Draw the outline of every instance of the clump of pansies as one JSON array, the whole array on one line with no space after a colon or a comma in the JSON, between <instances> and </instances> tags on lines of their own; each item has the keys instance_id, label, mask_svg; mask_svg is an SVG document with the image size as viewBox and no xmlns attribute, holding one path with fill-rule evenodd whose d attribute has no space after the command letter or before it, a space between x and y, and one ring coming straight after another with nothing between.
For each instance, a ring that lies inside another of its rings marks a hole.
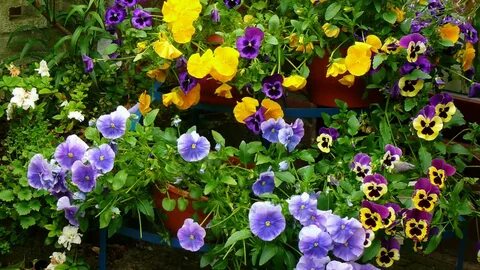
<instances>
[{"instance_id":1,"label":"clump of pansies","mask_svg":"<svg viewBox=\"0 0 480 270\"><path fill-rule=\"evenodd\" d=\"M110 172L114 166L116 151L116 147L114 140L122 137L125 133L127 125L127 120L130 116L130 112L121 105L115 111L109 114L100 116L96 122L96 126L105 139L109 139L111 143L105 143L95 147L91 147L84 142L81 138L76 135L69 135L64 142L58 145L52 159L49 161L40 154L34 155L30 161L27 174L28 181L30 186L36 189L43 189L48 191L58 199L57 204L57 210L64 210L66 218L72 226L79 226L77 215L79 207L73 203L76 201L81 202L85 200L86 194L90 192L96 187L97 179L106 173ZM74 192L75 188L79 190ZM70 179L71 183L67 180Z\"/></svg>"}]
</instances>

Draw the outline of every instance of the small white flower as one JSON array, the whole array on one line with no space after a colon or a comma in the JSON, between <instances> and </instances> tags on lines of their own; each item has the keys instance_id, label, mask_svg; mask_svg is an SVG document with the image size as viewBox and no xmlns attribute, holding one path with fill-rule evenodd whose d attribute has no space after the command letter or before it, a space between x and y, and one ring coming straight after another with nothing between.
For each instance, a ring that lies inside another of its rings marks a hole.
<instances>
[{"instance_id":1,"label":"small white flower","mask_svg":"<svg viewBox=\"0 0 480 270\"><path fill-rule=\"evenodd\" d=\"M63 264L66 260L66 256L64 252L63 253L59 252L53 252L51 256L50 257L51 261L50 264L57 265Z\"/></svg>"},{"instance_id":2,"label":"small white flower","mask_svg":"<svg viewBox=\"0 0 480 270\"><path fill-rule=\"evenodd\" d=\"M59 244L64 246L67 250L70 250L72 244L81 244L81 240L82 234L78 233L78 227L68 225L64 227L62 231L62 235L59 237L58 242Z\"/></svg>"},{"instance_id":3,"label":"small white flower","mask_svg":"<svg viewBox=\"0 0 480 270\"><path fill-rule=\"evenodd\" d=\"M112 207L111 210L112 215L112 219L113 219L120 215L120 213L121 213L119 208L115 207Z\"/></svg>"},{"instance_id":4,"label":"small white flower","mask_svg":"<svg viewBox=\"0 0 480 270\"><path fill-rule=\"evenodd\" d=\"M39 64L39 68L35 69L41 77L50 77L49 69L46 61L44 60L42 60Z\"/></svg>"},{"instance_id":5,"label":"small white flower","mask_svg":"<svg viewBox=\"0 0 480 270\"><path fill-rule=\"evenodd\" d=\"M183 180L181 177L176 177L174 183L174 185L176 185L180 184Z\"/></svg>"},{"instance_id":6,"label":"small white flower","mask_svg":"<svg viewBox=\"0 0 480 270\"><path fill-rule=\"evenodd\" d=\"M182 121L178 115L175 115L172 119L171 125L177 127L178 127L181 122Z\"/></svg>"},{"instance_id":7,"label":"small white flower","mask_svg":"<svg viewBox=\"0 0 480 270\"><path fill-rule=\"evenodd\" d=\"M218 151L220 151L221 147L221 146L218 142L215 146L215 150Z\"/></svg>"},{"instance_id":8,"label":"small white flower","mask_svg":"<svg viewBox=\"0 0 480 270\"><path fill-rule=\"evenodd\" d=\"M31 108L35 108L35 100L36 102L39 98L38 93L37 95L37 90L36 88L32 88L31 91L26 93L22 109L27 110L31 107Z\"/></svg>"},{"instance_id":9,"label":"small white flower","mask_svg":"<svg viewBox=\"0 0 480 270\"><path fill-rule=\"evenodd\" d=\"M73 111L69 112L69 113L67 117L70 119L75 119L80 122L83 122L85 118L84 118L83 114L79 111Z\"/></svg>"},{"instance_id":10,"label":"small white flower","mask_svg":"<svg viewBox=\"0 0 480 270\"><path fill-rule=\"evenodd\" d=\"M60 104L60 107L64 107L68 105L70 103L66 100L64 101Z\"/></svg>"},{"instance_id":11,"label":"small white flower","mask_svg":"<svg viewBox=\"0 0 480 270\"><path fill-rule=\"evenodd\" d=\"M284 171L288 170L289 166L288 162L284 160L285 161L281 161L279 164L279 169L280 171Z\"/></svg>"},{"instance_id":12,"label":"small white flower","mask_svg":"<svg viewBox=\"0 0 480 270\"><path fill-rule=\"evenodd\" d=\"M28 93L25 89L19 87L15 88L14 87L13 92L12 91L13 96L10 101L10 103L22 108L27 111L31 106L31 108L35 108L35 103L39 98L36 88L31 88L33 89L29 92Z\"/></svg>"}]
</instances>

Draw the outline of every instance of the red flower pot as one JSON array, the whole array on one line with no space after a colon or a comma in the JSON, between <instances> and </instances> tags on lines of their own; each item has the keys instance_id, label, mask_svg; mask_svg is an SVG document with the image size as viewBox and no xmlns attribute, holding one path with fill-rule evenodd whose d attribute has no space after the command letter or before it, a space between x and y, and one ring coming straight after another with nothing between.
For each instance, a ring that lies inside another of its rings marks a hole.
<instances>
[{"instance_id":1,"label":"red flower pot","mask_svg":"<svg viewBox=\"0 0 480 270\"><path fill-rule=\"evenodd\" d=\"M335 99L341 100L347 103L349 108L362 108L367 107L372 103L378 102L382 100L382 96L378 91L372 90L368 92L368 96L364 99L362 98L366 91L364 82L360 78L356 78L354 85L350 88L338 82L342 75L335 77L326 77L327 69L329 62L329 55L327 54L322 58L314 58L310 67L310 75L307 80L308 81L307 86L311 101L317 105L323 107L337 107L335 103Z\"/></svg>"},{"instance_id":2,"label":"red flower pot","mask_svg":"<svg viewBox=\"0 0 480 270\"><path fill-rule=\"evenodd\" d=\"M176 200L181 197L182 197L188 200L188 204L187 207L184 211L180 211L176 205L174 211L166 211L162 206L162 200L167 197L167 193L163 193L159 190L155 188L153 196L156 207L162 211L167 217L164 223L165 227L169 230L170 233L176 235L178 230L182 227L185 219L191 218L196 214L200 223L207 217L203 212L199 210L195 210L192 205L194 201L200 201L204 202L208 200L208 198L203 196L199 199L194 199L190 197L189 192L178 188L174 186L169 184L167 188L168 198ZM208 220L203 223L204 228L208 224Z\"/></svg>"}]
</instances>

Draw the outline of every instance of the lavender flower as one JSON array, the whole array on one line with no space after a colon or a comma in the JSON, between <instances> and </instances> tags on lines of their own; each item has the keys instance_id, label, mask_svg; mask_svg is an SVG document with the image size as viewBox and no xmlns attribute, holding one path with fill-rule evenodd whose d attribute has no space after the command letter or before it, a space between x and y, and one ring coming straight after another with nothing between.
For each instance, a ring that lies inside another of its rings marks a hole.
<instances>
[{"instance_id":1,"label":"lavender flower","mask_svg":"<svg viewBox=\"0 0 480 270\"><path fill-rule=\"evenodd\" d=\"M210 144L208 140L204 137L199 135L196 131L192 131L194 132L182 134L177 141L177 147L178 151L184 160L189 162L193 162L201 160L207 156L209 152L210 148Z\"/></svg>"},{"instance_id":2,"label":"lavender flower","mask_svg":"<svg viewBox=\"0 0 480 270\"><path fill-rule=\"evenodd\" d=\"M188 93L197 85L198 81L197 79L189 75L187 71L182 71L184 72L180 72L178 76L179 80L179 85L181 90L186 94Z\"/></svg>"},{"instance_id":3,"label":"lavender flower","mask_svg":"<svg viewBox=\"0 0 480 270\"><path fill-rule=\"evenodd\" d=\"M70 225L78 227L79 223L76 217L76 215L78 211L78 207L70 204L70 200L69 197L65 196L60 198L57 202L57 210L64 210L65 214L65 218L69 221Z\"/></svg>"},{"instance_id":4,"label":"lavender flower","mask_svg":"<svg viewBox=\"0 0 480 270\"><path fill-rule=\"evenodd\" d=\"M417 61L412 63L410 62L405 63L400 69L400 73L401 75L405 75L409 74L415 70L420 70L424 72L425 73L430 73L432 68L432 64L431 63L428 59L427 57L422 55L418 57Z\"/></svg>"},{"instance_id":5,"label":"lavender flower","mask_svg":"<svg viewBox=\"0 0 480 270\"><path fill-rule=\"evenodd\" d=\"M204 239L206 235L206 230L197 223L192 220L194 219L189 218L184 220L184 223L177 233L177 236L179 240L180 244L183 249L195 252L199 250L203 247L204 243Z\"/></svg>"},{"instance_id":6,"label":"lavender flower","mask_svg":"<svg viewBox=\"0 0 480 270\"><path fill-rule=\"evenodd\" d=\"M480 97L480 83L476 82L474 82L470 87L469 91L468 96L472 98L475 97Z\"/></svg>"},{"instance_id":7,"label":"lavender flower","mask_svg":"<svg viewBox=\"0 0 480 270\"><path fill-rule=\"evenodd\" d=\"M138 29L142 29L147 27L151 27L153 22L152 17L150 13L142 9L135 9L133 12L131 22L134 27Z\"/></svg>"},{"instance_id":8,"label":"lavender flower","mask_svg":"<svg viewBox=\"0 0 480 270\"><path fill-rule=\"evenodd\" d=\"M311 214L316 212L317 208L317 199L312 197L307 193L305 192L300 195L295 195L288 199L287 200L290 214L296 219L301 222L311 218Z\"/></svg>"},{"instance_id":9,"label":"lavender flower","mask_svg":"<svg viewBox=\"0 0 480 270\"><path fill-rule=\"evenodd\" d=\"M130 8L134 7L137 3L137 0L115 0L115 4L121 6Z\"/></svg>"},{"instance_id":10,"label":"lavender flower","mask_svg":"<svg viewBox=\"0 0 480 270\"><path fill-rule=\"evenodd\" d=\"M281 98L283 95L283 85L282 87L283 80L283 76L279 74L274 74L274 75L266 77L262 80L262 91L267 97L275 100Z\"/></svg>"},{"instance_id":11,"label":"lavender flower","mask_svg":"<svg viewBox=\"0 0 480 270\"><path fill-rule=\"evenodd\" d=\"M285 218L282 214L282 209L280 205L275 206L269 202L255 202L251 207L249 213L249 223L250 229L254 235L265 241L271 241L280 235L284 231L286 224Z\"/></svg>"},{"instance_id":12,"label":"lavender flower","mask_svg":"<svg viewBox=\"0 0 480 270\"><path fill-rule=\"evenodd\" d=\"M300 257L295 269L298 270L324 270L327 263L330 262L330 258L328 256L322 257L324 258L319 258L311 256L307 256L303 255L305 256Z\"/></svg>"},{"instance_id":13,"label":"lavender flower","mask_svg":"<svg viewBox=\"0 0 480 270\"><path fill-rule=\"evenodd\" d=\"M115 139L119 138L123 136L126 130L126 122L130 115L127 109L122 106L118 106L116 110L109 114L100 116L96 123L97 128L104 137L108 139Z\"/></svg>"},{"instance_id":14,"label":"lavender flower","mask_svg":"<svg viewBox=\"0 0 480 270\"><path fill-rule=\"evenodd\" d=\"M279 118L276 120L272 118L269 119L261 123L260 127L262 131L262 137L268 141L274 143L278 142L279 140L279 131L285 127L286 125L285 121L281 118Z\"/></svg>"},{"instance_id":15,"label":"lavender flower","mask_svg":"<svg viewBox=\"0 0 480 270\"><path fill-rule=\"evenodd\" d=\"M85 156L86 156L88 161L94 166L94 168L98 170L102 173L106 173L112 170L114 165L115 153L112 149L108 144L102 144L97 148L91 149L86 152Z\"/></svg>"},{"instance_id":16,"label":"lavender flower","mask_svg":"<svg viewBox=\"0 0 480 270\"><path fill-rule=\"evenodd\" d=\"M360 223L355 219L359 226L353 233L346 241L342 243L338 242L334 242L333 250L333 254L337 257L345 261L353 261L359 259L362 255L364 250L365 234L365 230L362 228Z\"/></svg>"},{"instance_id":17,"label":"lavender flower","mask_svg":"<svg viewBox=\"0 0 480 270\"><path fill-rule=\"evenodd\" d=\"M255 113L245 119L244 121L248 129L250 129L253 133L258 134L259 134L261 130L260 125L261 127L261 123L265 121L265 117L264 115L265 109L262 107L260 107Z\"/></svg>"},{"instance_id":18,"label":"lavender flower","mask_svg":"<svg viewBox=\"0 0 480 270\"><path fill-rule=\"evenodd\" d=\"M299 250L305 255L314 257L318 258L322 258L326 256L328 252L332 247L332 240L329 234L321 229L314 225L310 225L302 228L299 234Z\"/></svg>"},{"instance_id":19,"label":"lavender flower","mask_svg":"<svg viewBox=\"0 0 480 270\"><path fill-rule=\"evenodd\" d=\"M266 193L273 193L274 188L275 188L274 178L274 174L272 171L268 171L260 174L259 178L257 180L252 186L253 193L257 196L259 196Z\"/></svg>"},{"instance_id":20,"label":"lavender flower","mask_svg":"<svg viewBox=\"0 0 480 270\"><path fill-rule=\"evenodd\" d=\"M94 65L92 58L86 55L82 55L82 60L84 64L84 72L87 73L91 73L93 71Z\"/></svg>"},{"instance_id":21,"label":"lavender flower","mask_svg":"<svg viewBox=\"0 0 480 270\"><path fill-rule=\"evenodd\" d=\"M49 189L55 185L55 179L53 176L51 168L49 163L45 160L41 154L37 154L32 157L29 164L27 174L28 182L30 186L36 189Z\"/></svg>"},{"instance_id":22,"label":"lavender flower","mask_svg":"<svg viewBox=\"0 0 480 270\"><path fill-rule=\"evenodd\" d=\"M260 51L260 49L264 36L264 32L260 28L254 27L247 27L244 36L237 38L236 43L236 47L239 52L241 57L248 59L253 59L257 57Z\"/></svg>"},{"instance_id":23,"label":"lavender flower","mask_svg":"<svg viewBox=\"0 0 480 270\"><path fill-rule=\"evenodd\" d=\"M366 264L364 265L353 262L349 262L348 264L349 264L354 268L351 270L379 270L378 268L370 264Z\"/></svg>"},{"instance_id":24,"label":"lavender flower","mask_svg":"<svg viewBox=\"0 0 480 270\"><path fill-rule=\"evenodd\" d=\"M219 11L215 6L214 10L213 8L210 14L212 22L216 23L220 22L220 15Z\"/></svg>"},{"instance_id":25,"label":"lavender flower","mask_svg":"<svg viewBox=\"0 0 480 270\"><path fill-rule=\"evenodd\" d=\"M125 18L127 14L126 10L122 7L117 5L114 5L114 6L107 8L105 15L105 24L108 26L113 26L118 24L122 22Z\"/></svg>"},{"instance_id":26,"label":"lavender flower","mask_svg":"<svg viewBox=\"0 0 480 270\"><path fill-rule=\"evenodd\" d=\"M351 219L343 218L343 219L336 215L330 215L326 222L326 227L325 225L327 231L330 235L333 241L337 243L344 243L354 234L359 230L357 229L362 229L362 225L359 221L355 219ZM363 246L363 239L362 244Z\"/></svg>"},{"instance_id":27,"label":"lavender flower","mask_svg":"<svg viewBox=\"0 0 480 270\"><path fill-rule=\"evenodd\" d=\"M231 9L236 7L240 5L241 4L241 0L224 0L224 4L225 4L227 8Z\"/></svg>"},{"instance_id":28,"label":"lavender flower","mask_svg":"<svg viewBox=\"0 0 480 270\"><path fill-rule=\"evenodd\" d=\"M66 141L57 146L54 155L55 159L60 165L66 169L71 169L74 162L83 158L85 153L88 148L88 145L76 135L71 135L67 137Z\"/></svg>"},{"instance_id":29,"label":"lavender flower","mask_svg":"<svg viewBox=\"0 0 480 270\"><path fill-rule=\"evenodd\" d=\"M312 211L306 219L300 221L300 223L304 226L314 225L318 227L323 230L327 230L327 222L333 215L331 210L325 211L319 210L317 209L316 211Z\"/></svg>"},{"instance_id":30,"label":"lavender flower","mask_svg":"<svg viewBox=\"0 0 480 270\"><path fill-rule=\"evenodd\" d=\"M79 160L75 161L75 162L71 168L72 168L72 183L78 187L80 191L84 192L88 192L92 191L95 186L97 174L96 171L92 165L86 165L82 163L83 162Z\"/></svg>"},{"instance_id":31,"label":"lavender flower","mask_svg":"<svg viewBox=\"0 0 480 270\"><path fill-rule=\"evenodd\" d=\"M51 162L50 167L51 167L53 176L55 180L54 179L55 184L49 190L50 193L54 196L58 198L60 198L64 196L68 196L70 197L72 196L66 185L66 169L56 165Z\"/></svg>"},{"instance_id":32,"label":"lavender flower","mask_svg":"<svg viewBox=\"0 0 480 270\"><path fill-rule=\"evenodd\" d=\"M343 263L338 261L332 261L328 263L325 269L326 270L353 270L353 266L347 263Z\"/></svg>"}]
</instances>

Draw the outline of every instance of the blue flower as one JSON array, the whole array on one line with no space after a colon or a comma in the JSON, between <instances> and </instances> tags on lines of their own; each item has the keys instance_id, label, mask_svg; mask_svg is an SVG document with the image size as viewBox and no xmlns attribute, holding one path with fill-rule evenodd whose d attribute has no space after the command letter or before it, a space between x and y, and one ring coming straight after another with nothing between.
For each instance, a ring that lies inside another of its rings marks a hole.
<instances>
[{"instance_id":1,"label":"blue flower","mask_svg":"<svg viewBox=\"0 0 480 270\"><path fill-rule=\"evenodd\" d=\"M126 128L126 122L130 115L127 109L122 106L118 106L116 110L109 114L100 116L97 120L96 124L97 128L104 137L108 139L116 139L121 137L125 134Z\"/></svg>"},{"instance_id":2,"label":"blue flower","mask_svg":"<svg viewBox=\"0 0 480 270\"><path fill-rule=\"evenodd\" d=\"M49 189L55 185L55 180L49 163L45 160L41 154L36 154L31 158L28 168L27 175L28 181L30 186L36 189Z\"/></svg>"},{"instance_id":3,"label":"blue flower","mask_svg":"<svg viewBox=\"0 0 480 270\"><path fill-rule=\"evenodd\" d=\"M271 241L280 235L284 231L286 224L285 218L282 214L282 209L280 205L275 206L269 202L255 202L251 207L249 213L249 223L250 229L254 235L265 241Z\"/></svg>"},{"instance_id":4,"label":"blue flower","mask_svg":"<svg viewBox=\"0 0 480 270\"><path fill-rule=\"evenodd\" d=\"M184 160L189 162L193 162L201 160L207 156L210 150L210 144L208 140L204 137L199 135L196 131L192 131L194 132L184 134L179 137L177 141L177 147L178 151Z\"/></svg>"},{"instance_id":5,"label":"blue flower","mask_svg":"<svg viewBox=\"0 0 480 270\"><path fill-rule=\"evenodd\" d=\"M102 173L106 173L112 170L114 165L115 153L112 149L108 144L102 144L97 148L91 149L87 151L85 155L90 163L98 170L102 172Z\"/></svg>"},{"instance_id":6,"label":"blue flower","mask_svg":"<svg viewBox=\"0 0 480 270\"><path fill-rule=\"evenodd\" d=\"M54 155L55 159L63 168L67 169L71 169L74 162L78 160L82 160L87 149L88 149L88 145L81 139L76 135L71 135L67 137L66 141L57 146Z\"/></svg>"},{"instance_id":7,"label":"blue flower","mask_svg":"<svg viewBox=\"0 0 480 270\"><path fill-rule=\"evenodd\" d=\"M268 171L260 174L259 178L252 186L253 193L257 196L259 196L266 193L273 193L274 188L275 188L274 178L274 174L272 171Z\"/></svg>"},{"instance_id":8,"label":"blue flower","mask_svg":"<svg viewBox=\"0 0 480 270\"><path fill-rule=\"evenodd\" d=\"M70 204L70 198L66 196L62 196L57 202L57 210L64 210L65 214L65 218L69 221L70 225L78 227L79 223L76 217L76 215L78 211L78 207Z\"/></svg>"},{"instance_id":9,"label":"blue flower","mask_svg":"<svg viewBox=\"0 0 480 270\"><path fill-rule=\"evenodd\" d=\"M184 223L177 233L177 236L179 240L180 244L183 249L195 252L199 250L203 247L204 243L204 238L206 234L205 229L201 227L198 223L193 221L193 219L189 218L184 220Z\"/></svg>"},{"instance_id":10,"label":"blue flower","mask_svg":"<svg viewBox=\"0 0 480 270\"><path fill-rule=\"evenodd\" d=\"M301 222L307 220L305 219L311 218L312 213L316 213L317 207L317 199L312 197L307 193L305 192L300 195L295 195L291 197L291 198L287 200L290 214L292 214L293 217Z\"/></svg>"},{"instance_id":11,"label":"blue flower","mask_svg":"<svg viewBox=\"0 0 480 270\"><path fill-rule=\"evenodd\" d=\"M298 270L324 270L327 263L330 262L330 258L327 256L322 258L318 258L311 256L301 256L297 264L295 269Z\"/></svg>"},{"instance_id":12,"label":"blue flower","mask_svg":"<svg viewBox=\"0 0 480 270\"><path fill-rule=\"evenodd\" d=\"M77 160L72 166L72 183L78 187L80 191L84 192L88 192L92 191L96 184L96 179L97 175L96 171L92 165L86 165L81 162L83 161Z\"/></svg>"},{"instance_id":13,"label":"blue flower","mask_svg":"<svg viewBox=\"0 0 480 270\"><path fill-rule=\"evenodd\" d=\"M327 256L328 252L332 247L332 240L329 234L321 229L314 225L310 225L302 228L299 234L299 250L305 255L320 258Z\"/></svg>"},{"instance_id":14,"label":"blue flower","mask_svg":"<svg viewBox=\"0 0 480 270\"><path fill-rule=\"evenodd\" d=\"M274 143L278 142L279 140L279 131L285 127L286 125L285 121L281 118L279 118L276 120L272 118L271 118L266 121L262 122L260 126L262 133L262 137L268 141Z\"/></svg>"}]
</instances>

